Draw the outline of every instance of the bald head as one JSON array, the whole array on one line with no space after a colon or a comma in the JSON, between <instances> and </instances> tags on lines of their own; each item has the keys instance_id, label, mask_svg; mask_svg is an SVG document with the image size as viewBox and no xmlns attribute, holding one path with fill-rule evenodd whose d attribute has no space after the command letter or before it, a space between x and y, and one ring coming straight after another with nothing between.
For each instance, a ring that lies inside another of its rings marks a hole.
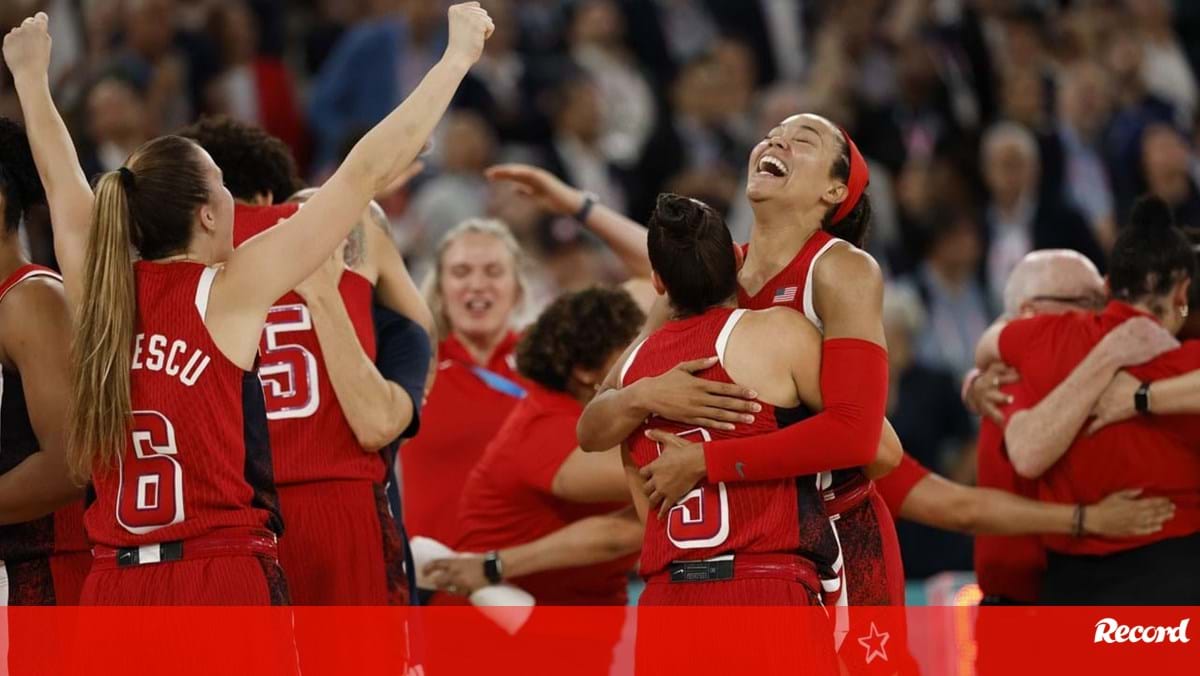
<instances>
[{"instance_id":1,"label":"bald head","mask_svg":"<svg viewBox=\"0 0 1200 676\"><path fill-rule=\"evenodd\" d=\"M1005 315L1012 318L1021 316L1051 312L1063 312L1075 309L1097 309L1107 297L1104 281L1094 264L1082 254L1072 250L1055 249L1030 252L1013 270L1004 289Z\"/></svg>"}]
</instances>

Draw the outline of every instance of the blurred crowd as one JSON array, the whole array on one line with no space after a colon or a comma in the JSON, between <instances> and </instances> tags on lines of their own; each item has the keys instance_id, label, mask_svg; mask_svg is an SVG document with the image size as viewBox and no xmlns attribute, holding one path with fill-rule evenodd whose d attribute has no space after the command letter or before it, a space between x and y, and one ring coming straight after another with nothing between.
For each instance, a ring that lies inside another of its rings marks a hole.
<instances>
[{"instance_id":1,"label":"blurred crowd","mask_svg":"<svg viewBox=\"0 0 1200 676\"><path fill-rule=\"evenodd\" d=\"M1200 226L1200 88L1200 2L1163 0L483 0L498 29L459 93L416 180L384 201L396 240L418 279L429 268L437 240L459 221L485 215L506 220L534 262L523 316L530 318L560 291L623 278L623 266L572 220L547 217L508 184L488 182L482 170L504 160L537 164L638 221L646 218L660 190L701 198L725 213L736 240L747 240L752 218L743 191L749 150L770 128L795 111L817 112L848 128L871 165L870 191L875 214L870 246L889 278L885 318L892 374L889 415L909 453L934 470L959 481L973 481L976 424L957 394L980 334L1002 311L1003 282L1022 255L1035 248L1064 247L1084 252L1101 267L1134 197L1146 191L1166 200L1183 226ZM0 28L6 30L38 9L49 12L55 43L50 77L59 107L67 113L88 174L115 169L142 142L207 114L222 113L260 125L289 144L309 181L318 183L361 134L406 96L445 48L445 7L440 0L6 0L0 4ZM911 578L970 566L969 539L903 524L904 560ZM48 230L30 223L29 242L35 261L52 262ZM0 72L0 116L21 117L9 75Z\"/></svg>"}]
</instances>

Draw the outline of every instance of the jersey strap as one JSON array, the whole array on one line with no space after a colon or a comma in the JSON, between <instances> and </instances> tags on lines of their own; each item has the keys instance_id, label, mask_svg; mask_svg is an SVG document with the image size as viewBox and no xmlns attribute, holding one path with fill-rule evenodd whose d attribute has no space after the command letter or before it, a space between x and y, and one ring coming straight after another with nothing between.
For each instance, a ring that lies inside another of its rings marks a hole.
<instances>
[{"instance_id":1,"label":"jersey strap","mask_svg":"<svg viewBox=\"0 0 1200 676\"><path fill-rule=\"evenodd\" d=\"M53 279L61 283L62 279L60 274L49 268L34 264L28 264L20 267L0 284L0 302L2 302L7 293L15 286L27 280L39 277L44 277Z\"/></svg>"}]
</instances>

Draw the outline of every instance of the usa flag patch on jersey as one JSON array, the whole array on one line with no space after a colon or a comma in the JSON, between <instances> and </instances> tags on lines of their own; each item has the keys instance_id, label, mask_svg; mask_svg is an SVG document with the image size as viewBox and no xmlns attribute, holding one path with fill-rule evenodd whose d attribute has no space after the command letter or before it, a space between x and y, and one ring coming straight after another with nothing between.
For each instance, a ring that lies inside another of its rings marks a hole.
<instances>
[{"instance_id":1,"label":"usa flag patch on jersey","mask_svg":"<svg viewBox=\"0 0 1200 676\"><path fill-rule=\"evenodd\" d=\"M787 303L792 302L795 300L798 287L793 286L776 289L773 298L773 303Z\"/></svg>"}]
</instances>

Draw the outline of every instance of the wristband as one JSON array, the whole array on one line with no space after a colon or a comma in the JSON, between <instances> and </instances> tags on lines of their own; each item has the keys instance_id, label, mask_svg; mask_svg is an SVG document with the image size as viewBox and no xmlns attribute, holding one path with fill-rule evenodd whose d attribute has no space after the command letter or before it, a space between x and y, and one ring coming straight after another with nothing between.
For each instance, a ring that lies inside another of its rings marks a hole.
<instances>
[{"instance_id":1,"label":"wristband","mask_svg":"<svg viewBox=\"0 0 1200 676\"><path fill-rule=\"evenodd\" d=\"M1084 533L1084 505L1081 504L1077 504L1074 511L1073 519L1072 536L1076 538L1082 537Z\"/></svg>"},{"instance_id":2,"label":"wristband","mask_svg":"<svg viewBox=\"0 0 1200 676\"><path fill-rule=\"evenodd\" d=\"M1143 382L1139 388L1135 391L1134 398L1135 410L1140 414L1146 416L1151 415L1149 396L1149 390L1151 383L1147 382Z\"/></svg>"},{"instance_id":3,"label":"wristband","mask_svg":"<svg viewBox=\"0 0 1200 676\"><path fill-rule=\"evenodd\" d=\"M492 584L500 584L503 580L503 567L497 551L493 550L486 554L483 561L484 577Z\"/></svg>"},{"instance_id":4,"label":"wristband","mask_svg":"<svg viewBox=\"0 0 1200 676\"><path fill-rule=\"evenodd\" d=\"M574 219L580 223L586 225L586 221L592 210L598 200L598 196L591 192L587 192L583 194L584 199L580 208L574 216Z\"/></svg>"}]
</instances>

